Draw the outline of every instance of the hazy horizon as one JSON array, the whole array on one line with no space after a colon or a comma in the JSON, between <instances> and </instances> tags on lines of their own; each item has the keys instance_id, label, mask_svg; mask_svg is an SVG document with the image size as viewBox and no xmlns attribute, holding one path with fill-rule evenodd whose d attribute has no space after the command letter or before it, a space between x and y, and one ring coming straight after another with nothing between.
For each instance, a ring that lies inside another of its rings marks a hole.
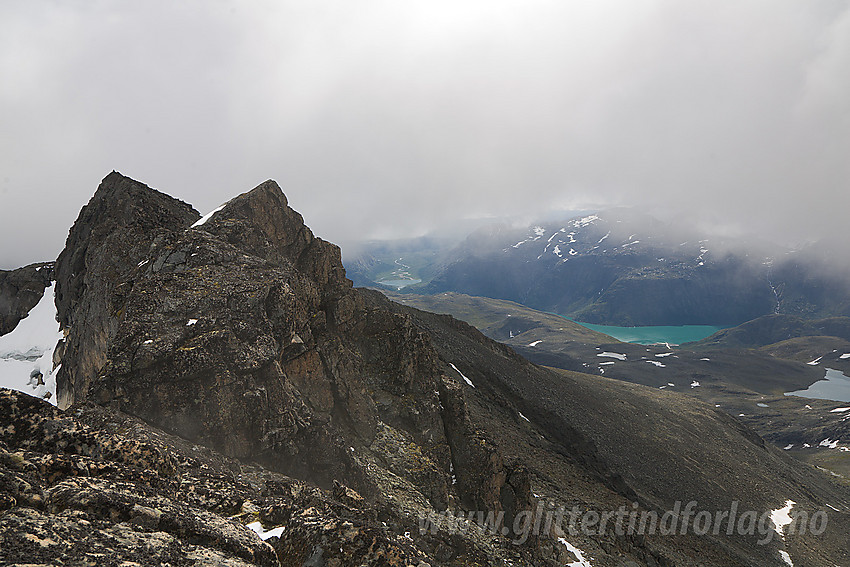
<instances>
[{"instance_id":1,"label":"hazy horizon","mask_svg":"<svg viewBox=\"0 0 850 567\"><path fill-rule=\"evenodd\" d=\"M411 236L473 218L539 218L555 210L635 206L661 217L731 237L750 233L787 245L850 232L845 218L850 204L850 6L844 2L589 1L333 2L230 2L62 3L38 1L0 4L0 99L4 137L0 141L0 268L56 258L73 221L105 175L115 170L190 203L202 213L272 177L316 234L340 245L370 238Z\"/></svg>"}]
</instances>

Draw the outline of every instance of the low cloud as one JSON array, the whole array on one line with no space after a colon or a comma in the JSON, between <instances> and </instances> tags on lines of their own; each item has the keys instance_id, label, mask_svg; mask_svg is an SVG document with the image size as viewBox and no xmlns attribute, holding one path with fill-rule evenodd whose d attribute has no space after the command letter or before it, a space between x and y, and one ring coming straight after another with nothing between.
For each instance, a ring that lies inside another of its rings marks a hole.
<instances>
[{"instance_id":1,"label":"low cloud","mask_svg":"<svg viewBox=\"0 0 850 567\"><path fill-rule=\"evenodd\" d=\"M4 243L0 268L57 256L71 223L102 177L114 169L194 204L202 212L270 177L276 179L316 233L341 244L368 237L412 235L449 220L472 216L543 215L553 209L636 204L655 213L732 235L751 232L792 245L846 231L850 198L850 10L844 2L755 1L746 3L649 1L569 2L384 2L147 3L137 4L25 2L0 6L0 99L4 137L0 138L0 235Z\"/></svg>"}]
</instances>

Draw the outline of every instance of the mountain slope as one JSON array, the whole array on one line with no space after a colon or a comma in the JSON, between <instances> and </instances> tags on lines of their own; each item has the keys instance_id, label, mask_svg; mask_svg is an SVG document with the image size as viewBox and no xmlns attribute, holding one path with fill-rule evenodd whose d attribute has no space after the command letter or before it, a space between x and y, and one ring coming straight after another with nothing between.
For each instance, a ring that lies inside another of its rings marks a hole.
<instances>
[{"instance_id":1,"label":"mountain slope","mask_svg":"<svg viewBox=\"0 0 850 567\"><path fill-rule=\"evenodd\" d=\"M689 345L693 347L703 347L712 348L721 347L744 348L755 348L769 345L790 339L802 337L827 336L836 337L846 340L850 340L850 317L837 317L815 320L808 320L795 316L783 314L771 314L744 323L735 327L722 330L707 338Z\"/></svg>"},{"instance_id":2,"label":"mountain slope","mask_svg":"<svg viewBox=\"0 0 850 567\"><path fill-rule=\"evenodd\" d=\"M696 348L689 344L671 348L664 345L644 345L619 342L610 337L591 332L576 333L571 321L506 301L448 293L433 295L389 294L404 304L453 315L479 327L483 333L508 345L521 355L536 363L561 369L584 372L689 395L706 402L745 423L774 445L807 462L816 463L831 471L847 476L850 471L850 423L843 411L848 403L784 395L805 389L823 378L826 367L850 373L850 342L836 337L801 337L754 349L721 346Z\"/></svg>"},{"instance_id":3,"label":"mountain slope","mask_svg":"<svg viewBox=\"0 0 850 567\"><path fill-rule=\"evenodd\" d=\"M551 464L530 448L551 443L548 453L561 454L620 495L650 508L669 509L677 501L695 500L712 510L727 509L732 501L761 510L786 497L800 502L819 493L812 505L821 498L847 500L846 487L826 481L817 473L767 444L747 428L716 408L688 397L613 380L576 373L554 373L532 366L503 347L489 342L476 331L445 316L421 314L417 319L432 335L443 359L452 361L475 386L477 413L485 427L504 432L509 421L540 432L545 442L512 441L508 435L504 450L527 463L537 479L558 479L560 464ZM767 546L750 548L746 539L733 538L722 543L728 554L715 564L768 564L777 552ZM791 555L815 562L829 544L823 540L799 540L800 549L790 548ZM697 549L711 558L718 548L699 537L696 542L676 541L680 549ZM493 406L501 400L511 400L517 414L494 411ZM839 516L836 534L846 533L848 517ZM569 498L561 485L553 491L559 498Z\"/></svg>"},{"instance_id":4,"label":"mountain slope","mask_svg":"<svg viewBox=\"0 0 850 567\"><path fill-rule=\"evenodd\" d=\"M59 316L68 335L61 348L60 389L73 404L65 414L44 405L31 411L58 423L95 411L94 425L122 435L128 414L168 433L167 446L207 446L238 471L255 462L261 476L283 484L248 482L255 491L281 492L276 513L259 515L287 528L274 546L275 557L239 551L240 560L248 563L405 565L423 560L431 565L558 565L588 561L594 565L735 565L778 564L784 551L801 564L819 566L847 562L846 535L850 529L850 490L838 481L775 450L740 422L690 397L580 373L561 373L535 365L461 321L393 303L377 292L350 287L336 247L313 236L273 181L264 183L202 218L189 207L115 173L107 177L72 229L57 267ZM613 525L570 532L565 517L535 528L522 521L563 508L598 513L624 509L662 514L692 500L711 514L736 505L764 517L790 500L809 516L823 510L830 517L824 533L777 536L770 524L762 534L620 534ZM495 531L479 525L459 533L421 523L445 510L504 514ZM321 503L321 490L311 499L275 474L314 483L333 494L348 512ZM32 450L13 427L0 429L0 449ZM129 521L139 498L127 496L110 521ZM2 519L30 514L34 502L14 499ZM85 506L45 507L42 522L59 522L65 510ZM379 548L359 538L362 533L380 535ZM387 549L367 556L352 556L353 549ZM146 480L133 477L133 489L144 492ZM207 541L230 541L211 532ZM50 477L31 477L35 483L50 483ZM83 496L103 494L103 486Z\"/></svg>"}]
</instances>

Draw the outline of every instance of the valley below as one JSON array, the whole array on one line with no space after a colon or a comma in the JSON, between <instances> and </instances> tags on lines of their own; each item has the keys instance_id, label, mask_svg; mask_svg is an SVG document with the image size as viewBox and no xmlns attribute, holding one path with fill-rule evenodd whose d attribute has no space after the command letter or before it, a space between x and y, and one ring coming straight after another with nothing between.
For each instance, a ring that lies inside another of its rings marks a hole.
<instances>
[{"instance_id":1,"label":"valley below","mask_svg":"<svg viewBox=\"0 0 850 567\"><path fill-rule=\"evenodd\" d=\"M800 459L825 468L850 480L850 401L837 392L833 399L803 396L801 392L821 382L827 374L850 372L850 341L836 337L802 337L756 347L726 346L710 336L701 342L678 344L623 342L595 330L603 327L576 323L558 315L536 311L513 302L449 293L421 296L387 293L396 301L425 310L448 314L468 322L490 337L504 343L529 360L545 366L595 375L682 393L705 402L745 423L774 445ZM661 330L661 337L675 337L676 328ZM647 336L633 333L632 338L642 342Z\"/></svg>"}]
</instances>

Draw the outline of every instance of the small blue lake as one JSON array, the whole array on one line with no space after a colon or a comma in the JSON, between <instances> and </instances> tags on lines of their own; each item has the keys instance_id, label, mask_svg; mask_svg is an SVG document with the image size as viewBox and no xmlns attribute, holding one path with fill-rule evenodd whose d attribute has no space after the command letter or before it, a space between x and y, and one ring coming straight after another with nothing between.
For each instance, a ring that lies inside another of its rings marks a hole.
<instances>
[{"instance_id":1,"label":"small blue lake","mask_svg":"<svg viewBox=\"0 0 850 567\"><path fill-rule=\"evenodd\" d=\"M672 345L678 345L688 342L697 341L705 338L726 327L703 325L659 326L647 326L627 327L600 325L573 321L589 329L609 335L621 341L646 345L658 343L668 343Z\"/></svg>"},{"instance_id":2,"label":"small blue lake","mask_svg":"<svg viewBox=\"0 0 850 567\"><path fill-rule=\"evenodd\" d=\"M785 393L786 397L790 395L817 399L823 399L844 402L850 402L850 378L840 371L832 369L826 369L826 374L823 380L819 380L804 390Z\"/></svg>"}]
</instances>

